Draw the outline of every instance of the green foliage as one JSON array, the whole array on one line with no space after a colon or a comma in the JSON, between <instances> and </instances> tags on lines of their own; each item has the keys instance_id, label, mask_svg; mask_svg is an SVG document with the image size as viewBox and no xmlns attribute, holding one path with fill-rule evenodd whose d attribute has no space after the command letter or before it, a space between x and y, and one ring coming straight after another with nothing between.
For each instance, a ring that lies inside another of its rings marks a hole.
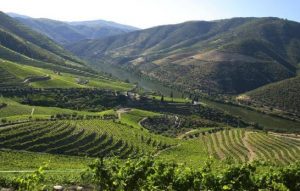
<instances>
[{"instance_id":1,"label":"green foliage","mask_svg":"<svg viewBox=\"0 0 300 191\"><path fill-rule=\"evenodd\" d=\"M45 166L42 166L32 174L24 177L20 177L16 179L16 182L18 186L18 190L21 191L27 190L34 191L40 191L45 189L46 187L46 185L44 185L45 177L45 170L47 169L47 165L43 165Z\"/></svg>"},{"instance_id":2,"label":"green foliage","mask_svg":"<svg viewBox=\"0 0 300 191\"><path fill-rule=\"evenodd\" d=\"M167 136L175 137L193 129L199 129L207 127L215 127L219 126L219 124L208 120L203 119L197 116L178 116L168 115L165 115L161 116L157 116L149 117L142 122L142 125L151 132L164 135Z\"/></svg>"},{"instance_id":3,"label":"green foliage","mask_svg":"<svg viewBox=\"0 0 300 191\"><path fill-rule=\"evenodd\" d=\"M112 175L110 169L106 168L108 167L104 165L103 160L104 159L96 159L94 163L90 164L88 170L81 175L81 177L84 181L89 182L94 184L98 186L97 190L109 190L115 187L114 183L112 179Z\"/></svg>"},{"instance_id":4,"label":"green foliage","mask_svg":"<svg viewBox=\"0 0 300 191\"><path fill-rule=\"evenodd\" d=\"M299 172L300 168L299 163L280 168L274 168L266 173L260 173L260 169L264 166L270 167L269 164L263 164L258 162L250 164L246 163L239 165L232 165L228 164L223 166L221 170L213 169L211 160L208 160L202 168L196 169L187 167L179 164L156 160L148 157L144 157L136 160L128 160L124 163L114 160L107 161L97 160L82 174L83 181L94 184L99 190L186 190L242 190L277 190L281 191L286 190L298 190L300 181L299 176Z\"/></svg>"},{"instance_id":5,"label":"green foliage","mask_svg":"<svg viewBox=\"0 0 300 191\"><path fill-rule=\"evenodd\" d=\"M32 58L40 60L49 61L50 63L59 64L65 65L66 64L81 66L82 62L80 61L67 51L66 51L60 46L47 37L29 28L15 20L10 17L2 12L0 14L1 26L0 24L1 31L5 31L4 34L0 35L0 39L5 46L17 52L19 52ZM18 41L15 43L11 40ZM2 37L5 34L6 38ZM9 46L13 44L16 45ZM19 46L16 46L17 43ZM9 41L5 40L9 39ZM68 62L65 61L68 60Z\"/></svg>"}]
</instances>

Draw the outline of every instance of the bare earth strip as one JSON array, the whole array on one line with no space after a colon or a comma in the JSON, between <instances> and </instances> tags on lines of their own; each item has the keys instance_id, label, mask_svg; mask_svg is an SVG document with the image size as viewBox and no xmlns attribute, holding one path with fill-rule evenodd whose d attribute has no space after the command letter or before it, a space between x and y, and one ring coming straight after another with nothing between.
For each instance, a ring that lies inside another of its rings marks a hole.
<instances>
[{"instance_id":1,"label":"bare earth strip","mask_svg":"<svg viewBox=\"0 0 300 191\"><path fill-rule=\"evenodd\" d=\"M187 135L194 132L199 131L197 129L193 129L191 130L186 132L178 136L177 138L182 139Z\"/></svg>"},{"instance_id":2,"label":"bare earth strip","mask_svg":"<svg viewBox=\"0 0 300 191\"><path fill-rule=\"evenodd\" d=\"M245 135L242 139L242 141L244 145L247 149L249 151L248 154L248 158L251 163L256 157L256 154L254 150L253 149L252 145L248 142L249 134L250 134L252 133L247 131L246 130Z\"/></svg>"},{"instance_id":3,"label":"bare earth strip","mask_svg":"<svg viewBox=\"0 0 300 191\"><path fill-rule=\"evenodd\" d=\"M182 144L178 144L171 146L167 148L160 150L158 152L154 154L155 157L159 156L162 152L166 152L167 151L173 149L177 147L180 147L181 145Z\"/></svg>"},{"instance_id":4,"label":"bare earth strip","mask_svg":"<svg viewBox=\"0 0 300 191\"><path fill-rule=\"evenodd\" d=\"M143 125L141 123L147 119L149 117L145 117L139 121L138 124L139 126L143 127Z\"/></svg>"},{"instance_id":5,"label":"bare earth strip","mask_svg":"<svg viewBox=\"0 0 300 191\"><path fill-rule=\"evenodd\" d=\"M120 120L121 118L121 114L124 113L132 111L131 110L131 108L123 108L119 109L116 111L118 115L118 119Z\"/></svg>"},{"instance_id":6,"label":"bare earth strip","mask_svg":"<svg viewBox=\"0 0 300 191\"><path fill-rule=\"evenodd\" d=\"M279 133L269 132L269 134L279 137L282 137L291 139L295 140L300 141L300 136L296 134L287 134Z\"/></svg>"}]
</instances>

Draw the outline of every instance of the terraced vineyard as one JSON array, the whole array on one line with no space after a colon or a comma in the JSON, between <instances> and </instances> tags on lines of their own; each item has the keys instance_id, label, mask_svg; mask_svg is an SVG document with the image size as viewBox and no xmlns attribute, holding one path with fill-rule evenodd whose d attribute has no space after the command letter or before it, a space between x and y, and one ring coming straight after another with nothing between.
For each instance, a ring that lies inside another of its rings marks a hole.
<instances>
[{"instance_id":1,"label":"terraced vineyard","mask_svg":"<svg viewBox=\"0 0 300 191\"><path fill-rule=\"evenodd\" d=\"M252 161L256 159L261 159L272 162L274 164L288 164L295 161L300 159L300 138L299 140L286 137L282 137L276 136L261 132L257 132L240 129L229 129L209 134L201 135L200 138L206 146L208 153L212 156L217 159L221 159L230 158L237 162L248 161Z\"/></svg>"},{"instance_id":2,"label":"terraced vineyard","mask_svg":"<svg viewBox=\"0 0 300 191\"><path fill-rule=\"evenodd\" d=\"M32 87L41 88L92 88L106 89L119 91L123 91L130 90L133 86L127 83L111 79L101 76L85 76L77 75L69 73L61 73L57 74L52 70L25 65L17 64L19 63L11 62L6 60L0 59L0 80L6 80L0 83L0 87L17 87L24 86L23 82L27 77L34 76L50 76L50 79L45 81L37 81L26 84ZM75 78L81 78L89 80L87 84L80 84L76 82ZM4 82L7 82L6 86Z\"/></svg>"},{"instance_id":3,"label":"terraced vineyard","mask_svg":"<svg viewBox=\"0 0 300 191\"><path fill-rule=\"evenodd\" d=\"M59 154L79 156L104 157L105 156L118 156L121 158L135 157L144 154L154 153L171 146L175 141L164 140L159 136L148 136L147 133L142 130L137 129L133 130L131 127L114 122L110 120L84 120L82 121L75 121L31 122L20 124L1 127L0 132L0 148L4 149L21 150L36 152L44 152L54 154Z\"/></svg>"}]
</instances>

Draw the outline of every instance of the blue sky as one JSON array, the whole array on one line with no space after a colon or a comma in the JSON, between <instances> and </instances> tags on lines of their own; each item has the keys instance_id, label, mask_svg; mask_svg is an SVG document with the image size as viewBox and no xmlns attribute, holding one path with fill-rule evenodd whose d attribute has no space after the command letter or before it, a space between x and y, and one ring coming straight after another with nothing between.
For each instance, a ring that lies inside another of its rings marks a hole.
<instances>
[{"instance_id":1,"label":"blue sky","mask_svg":"<svg viewBox=\"0 0 300 191\"><path fill-rule=\"evenodd\" d=\"M236 17L260 17L271 16L283 18L300 22L300 0L0 0L0 10L6 12L13 12L26 15L33 17L41 17L67 21L76 21L100 19L113 21L142 28L146 28L158 25L171 24L192 20L212 20Z\"/></svg>"}]
</instances>

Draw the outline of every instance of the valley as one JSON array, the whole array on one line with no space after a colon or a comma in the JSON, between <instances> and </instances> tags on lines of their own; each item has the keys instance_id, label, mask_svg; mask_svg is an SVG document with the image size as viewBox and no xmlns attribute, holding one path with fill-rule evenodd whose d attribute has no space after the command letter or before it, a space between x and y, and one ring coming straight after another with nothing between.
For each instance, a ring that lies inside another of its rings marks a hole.
<instances>
[{"instance_id":1,"label":"valley","mask_svg":"<svg viewBox=\"0 0 300 191\"><path fill-rule=\"evenodd\" d=\"M299 77L300 23L277 18L236 18L212 21L194 21L143 29L102 20L75 22L65 22L48 19L39 19L0 12L0 188L27 191L52 190L54 185L61 185L69 190L228 190L299 190L300 154Z\"/></svg>"}]
</instances>

